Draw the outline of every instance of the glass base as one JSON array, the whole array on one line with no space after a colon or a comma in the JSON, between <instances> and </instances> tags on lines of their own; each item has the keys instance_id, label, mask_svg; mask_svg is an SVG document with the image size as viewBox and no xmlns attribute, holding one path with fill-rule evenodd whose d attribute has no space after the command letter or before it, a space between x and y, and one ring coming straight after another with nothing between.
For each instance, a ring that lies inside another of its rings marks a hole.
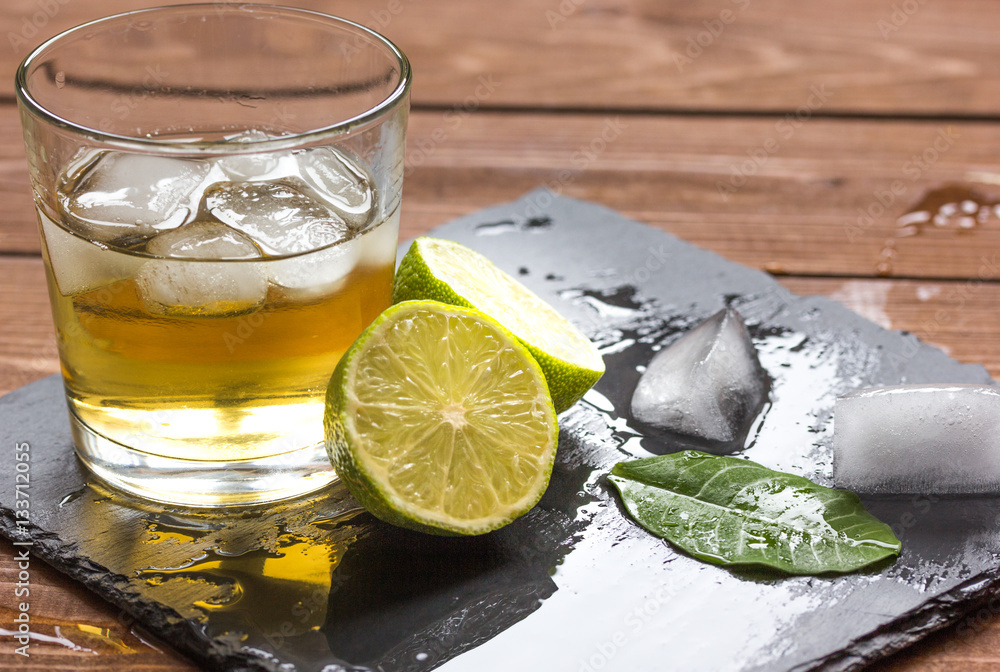
<instances>
[{"instance_id":1,"label":"glass base","mask_svg":"<svg viewBox=\"0 0 1000 672\"><path fill-rule=\"evenodd\" d=\"M273 502L311 493L332 483L337 477L322 443L285 453L264 458L236 461L199 461L158 456L130 448L95 432L71 412L70 422L78 456L93 473L109 485L137 497L162 503L193 507L243 506Z\"/></svg>"}]
</instances>

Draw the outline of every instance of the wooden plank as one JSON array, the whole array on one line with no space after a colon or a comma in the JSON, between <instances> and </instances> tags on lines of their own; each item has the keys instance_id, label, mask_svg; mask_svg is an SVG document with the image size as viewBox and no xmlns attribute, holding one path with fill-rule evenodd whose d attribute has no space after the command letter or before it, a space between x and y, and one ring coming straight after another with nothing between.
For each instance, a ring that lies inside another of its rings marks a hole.
<instances>
[{"instance_id":1,"label":"wooden plank","mask_svg":"<svg viewBox=\"0 0 1000 672\"><path fill-rule=\"evenodd\" d=\"M745 119L676 118L653 116L520 115L481 113L463 119L414 114L408 146L409 173L404 188L404 223L436 224L458 213L516 197L541 184L568 195L596 201L742 263L786 274L921 277L1000 277L993 255L1000 250L1000 221L993 213L984 224L966 230L953 223L943 227L921 225L916 236L897 225L897 218L921 200L925 192L954 182L972 186L984 202L993 202L998 196L996 161L989 149L996 128L986 123L944 124L929 122L880 122L813 119L796 126L783 118ZM442 202L449 210L435 215Z\"/></svg>"},{"instance_id":2,"label":"wooden plank","mask_svg":"<svg viewBox=\"0 0 1000 672\"><path fill-rule=\"evenodd\" d=\"M28 640L27 658L15 652L23 645L5 633L0 639L0 670L131 670L145 672L194 672L195 667L141 630L130 616L100 599L80 585L32 557L28 562L28 593L20 595L28 605L31 632L38 637ZM14 547L9 541L0 538L0 590L4 596L14 596L20 570ZM0 628L9 628L14 622L16 600L0 600Z\"/></svg>"},{"instance_id":3,"label":"wooden plank","mask_svg":"<svg viewBox=\"0 0 1000 672\"><path fill-rule=\"evenodd\" d=\"M39 252L39 243L26 157L18 112L15 106L9 103L0 105L0 200L0 252Z\"/></svg>"},{"instance_id":4,"label":"wooden plank","mask_svg":"<svg viewBox=\"0 0 1000 672\"><path fill-rule=\"evenodd\" d=\"M994 378L1000 378L1000 317L993 317L1000 302L1000 284L969 280L951 281L873 280L781 277L782 284L795 293L803 295L826 295L883 327L910 332L925 342L940 348L953 357L964 362L983 364Z\"/></svg>"},{"instance_id":5,"label":"wooden plank","mask_svg":"<svg viewBox=\"0 0 1000 672\"><path fill-rule=\"evenodd\" d=\"M48 297L44 272L40 258L0 258L0 272L4 277L0 282L4 294L0 299L0 322L5 326L0 332L0 393L5 393L38 379L59 372L58 355L51 313L48 307Z\"/></svg>"},{"instance_id":6,"label":"wooden plank","mask_svg":"<svg viewBox=\"0 0 1000 672\"><path fill-rule=\"evenodd\" d=\"M465 116L450 111L413 113L410 125L401 237L407 238L470 211L517 197L541 185L571 196L597 201L740 262L784 274L959 278L1000 276L1000 215L992 210L988 220L967 230L952 221L946 226L920 225L918 235L902 235L915 229L898 227L895 219L916 204L927 190L953 183L970 185L984 202L1000 201L1000 169L994 151L997 129L989 123L894 122L813 119L796 126L782 118L736 118L723 121L707 117L615 116L478 113ZM12 106L0 106L0 196L5 197L0 224L0 251L37 254L39 247L17 117Z\"/></svg>"},{"instance_id":7,"label":"wooden plank","mask_svg":"<svg viewBox=\"0 0 1000 672\"><path fill-rule=\"evenodd\" d=\"M931 635L914 646L908 648L871 667L871 671L886 672L993 672L1000 664L1000 656L997 652L1000 648L1000 605L994 601L985 606L972 612L951 626Z\"/></svg>"},{"instance_id":8,"label":"wooden plank","mask_svg":"<svg viewBox=\"0 0 1000 672\"><path fill-rule=\"evenodd\" d=\"M295 5L343 15L386 33L411 57L415 73L414 103L447 106L475 99L483 76L498 84L493 92L480 96L479 105L563 108L674 110L793 110L809 103L810 89L825 85L835 93L822 107L824 112L996 115L1000 105L1000 36L997 5L989 0L956 0L947 3L842 1L834 3L800 3L789 0L723 0L668 2L650 0L511 0L501 3L474 3L452 0L424 4L410 0L345 0L333 6L326 0L298 0ZM157 4L158 0L100 0L86 3L67 0L7 0L0 15L0 32L7 44L0 52L0 70L10 73L35 44L68 27L108 14Z\"/></svg>"}]
</instances>

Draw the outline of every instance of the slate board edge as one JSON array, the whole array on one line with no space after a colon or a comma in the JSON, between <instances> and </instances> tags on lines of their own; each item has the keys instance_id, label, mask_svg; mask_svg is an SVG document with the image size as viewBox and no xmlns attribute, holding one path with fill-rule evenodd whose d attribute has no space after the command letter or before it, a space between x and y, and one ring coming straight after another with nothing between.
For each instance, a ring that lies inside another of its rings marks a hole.
<instances>
[{"instance_id":1,"label":"slate board edge","mask_svg":"<svg viewBox=\"0 0 1000 672\"><path fill-rule=\"evenodd\" d=\"M98 563L57 551L54 535L33 524L16 525L13 510L0 506L0 534L12 542L23 541L26 537L10 534L15 529L28 531L27 538L31 540L30 553L57 571L82 584L96 596L127 614L158 640L186 658L192 664L199 665L203 659L203 650L193 644L198 641L208 641L210 654L207 662L211 669L231 671L264 672L277 672L281 663L245 653L231 646L225 646L218 640L208 638L173 609L120 587L128 578L115 573ZM18 391L3 396L4 400Z\"/></svg>"},{"instance_id":2,"label":"slate board edge","mask_svg":"<svg viewBox=\"0 0 1000 672\"><path fill-rule=\"evenodd\" d=\"M32 541L31 554L65 575L80 582L95 594L142 622L143 627L183 655L195 654L212 669L271 672L280 669L281 662L243 652L238 647L213 639L209 640L209 657L204 659L204 651L192 645L208 638L174 611L121 588L126 577L109 572L106 568L81 558L68 561L60 555L52 534L34 525L16 525L13 508L0 507L0 534L14 542L22 539L13 530L28 530ZM1000 568L975 575L958 587L928 600L914 611L881 627L867 636L855 640L842 650L793 669L835 671L855 669L895 653L936 631L958 622L964 616L991 599L1000 590ZM548 195L552 201L570 201L604 212L606 216L644 226L603 205L554 194L545 188L530 191L517 200L488 207L439 226L430 235L447 235L447 230L487 221L493 212L509 217L513 205ZM800 296L792 293L766 273L740 265L709 250L699 249L745 270L765 276L784 297L788 307L800 300L816 301L835 310L851 312L840 304L821 296ZM912 334L895 330L883 330L894 332L919 343L921 347L946 355L937 348L925 344ZM32 383L0 398L0 404L13 402ZM330 665L328 670L359 671L365 668ZM398 259L413 241L400 243ZM94 578L97 571L107 574L104 580ZM670 233L660 230L661 234L677 239ZM872 328L883 329L868 320ZM177 621L172 621L168 614L175 614Z\"/></svg>"},{"instance_id":3,"label":"slate board edge","mask_svg":"<svg viewBox=\"0 0 1000 672\"><path fill-rule=\"evenodd\" d=\"M855 640L847 647L815 662L793 668L793 672L843 672L860 669L867 665L886 658L907 648L933 633L959 622L974 611L993 601L1000 590L1000 568L981 573L963 582L960 586L928 600L915 610L905 616L890 622L863 638Z\"/></svg>"}]
</instances>

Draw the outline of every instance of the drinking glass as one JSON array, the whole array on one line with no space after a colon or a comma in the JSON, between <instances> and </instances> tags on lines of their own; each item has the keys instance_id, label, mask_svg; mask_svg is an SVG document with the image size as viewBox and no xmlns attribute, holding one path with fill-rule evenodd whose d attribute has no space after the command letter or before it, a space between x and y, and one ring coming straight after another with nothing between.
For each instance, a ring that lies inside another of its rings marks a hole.
<instances>
[{"instance_id":1,"label":"drinking glass","mask_svg":"<svg viewBox=\"0 0 1000 672\"><path fill-rule=\"evenodd\" d=\"M18 68L16 85L72 431L78 456L92 472L111 485L146 499L192 506L242 505L277 500L313 491L336 479L323 447L324 398L328 379L345 349L390 302L397 240L411 71L405 55L386 38L349 21L304 10L272 6L216 3L146 9L105 18L65 31L34 50Z\"/></svg>"}]
</instances>

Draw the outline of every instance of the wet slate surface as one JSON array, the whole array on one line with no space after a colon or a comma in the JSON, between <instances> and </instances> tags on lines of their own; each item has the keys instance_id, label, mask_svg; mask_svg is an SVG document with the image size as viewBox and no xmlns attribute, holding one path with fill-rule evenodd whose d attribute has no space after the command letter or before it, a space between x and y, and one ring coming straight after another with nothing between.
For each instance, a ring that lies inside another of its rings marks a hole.
<instances>
[{"instance_id":1,"label":"wet slate surface","mask_svg":"<svg viewBox=\"0 0 1000 672\"><path fill-rule=\"evenodd\" d=\"M152 632L211 669L333 671L362 669L399 670L718 670L846 670L888 654L955 619L990 596L1000 577L1000 508L994 499L912 497L865 501L871 511L893 526L905 545L898 562L845 577L793 577L731 572L684 557L625 518L603 478L614 462L678 449L665 440L644 436L627 415L628 402L643 367L658 349L725 305L735 306L745 317L772 382L771 397L742 454L761 463L830 484L833 401L838 394L867 385L927 382L991 382L983 367L959 364L908 335L882 329L826 299L791 295L766 274L740 266L600 207L540 191L443 226L436 233L481 250L563 312L600 343L609 371L587 398L561 416L560 452L550 488L538 508L505 529L477 539L439 539L392 528L363 513L340 485L309 499L224 515L151 506L107 491L89 477L73 455L59 379L44 379L0 399L0 436L11 460L15 443L30 445L29 518L18 526L14 476L0 482L0 533L32 544L32 552L122 608Z\"/></svg>"}]
</instances>

